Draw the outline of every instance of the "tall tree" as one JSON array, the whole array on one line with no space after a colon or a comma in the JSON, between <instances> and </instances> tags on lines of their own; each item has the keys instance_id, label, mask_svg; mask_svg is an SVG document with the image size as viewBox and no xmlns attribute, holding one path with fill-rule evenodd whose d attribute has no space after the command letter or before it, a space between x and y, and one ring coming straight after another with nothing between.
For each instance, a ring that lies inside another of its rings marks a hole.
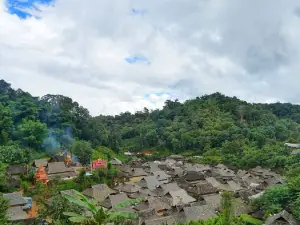
<instances>
[{"instance_id":1,"label":"tall tree","mask_svg":"<svg viewBox=\"0 0 300 225\"><path fill-rule=\"evenodd\" d=\"M86 141L76 140L72 145L71 149L72 153L73 153L78 157L78 161L83 165L86 165L90 163L93 149L92 148L90 143Z\"/></svg>"}]
</instances>

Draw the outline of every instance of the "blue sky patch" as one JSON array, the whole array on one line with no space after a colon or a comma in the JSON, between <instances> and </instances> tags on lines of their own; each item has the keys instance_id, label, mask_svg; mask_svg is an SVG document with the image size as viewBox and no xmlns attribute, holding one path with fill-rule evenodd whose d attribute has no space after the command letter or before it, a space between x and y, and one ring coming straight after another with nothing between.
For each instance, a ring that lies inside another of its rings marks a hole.
<instances>
[{"instance_id":1,"label":"blue sky patch","mask_svg":"<svg viewBox=\"0 0 300 225\"><path fill-rule=\"evenodd\" d=\"M24 19L25 19L32 16L34 16L29 13L30 10L39 11L38 5L50 5L54 3L54 0L6 0L6 6L10 14L17 15L19 18Z\"/></svg>"},{"instance_id":2,"label":"blue sky patch","mask_svg":"<svg viewBox=\"0 0 300 225\"><path fill-rule=\"evenodd\" d=\"M127 63L132 64L150 64L150 62L146 57L138 55L133 55L135 56L126 57L125 60Z\"/></svg>"}]
</instances>

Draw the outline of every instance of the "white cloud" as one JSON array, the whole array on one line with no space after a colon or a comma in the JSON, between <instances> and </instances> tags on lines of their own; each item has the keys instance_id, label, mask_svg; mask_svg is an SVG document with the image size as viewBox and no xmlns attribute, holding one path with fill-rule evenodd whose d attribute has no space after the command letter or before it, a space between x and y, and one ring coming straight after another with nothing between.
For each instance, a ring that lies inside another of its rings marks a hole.
<instances>
[{"instance_id":1,"label":"white cloud","mask_svg":"<svg viewBox=\"0 0 300 225\"><path fill-rule=\"evenodd\" d=\"M31 18L22 21L15 15L9 14L4 6L4 0L0 0L0 78L12 83L14 88L21 88L35 95L54 94L61 94L71 97L89 110L93 115L102 114L115 114L120 112L140 110L144 107L153 108L161 107L166 99L175 97L181 100L218 91L228 95L235 95L246 100L266 102L273 100L300 102L300 68L299 64L300 56L300 17L296 12L300 5L298 0L259 1L221 0L166 0L162 1L128 0L116 1L92 0L88 2L80 0L57 0L54 7L42 8L41 19ZM145 55L151 64L129 64L123 59L133 55ZM145 12L133 16L131 12L133 8ZM152 94L159 92L166 93L162 95ZM143 97L149 93L149 98ZM168 93L174 93L171 97Z\"/></svg>"}]
</instances>

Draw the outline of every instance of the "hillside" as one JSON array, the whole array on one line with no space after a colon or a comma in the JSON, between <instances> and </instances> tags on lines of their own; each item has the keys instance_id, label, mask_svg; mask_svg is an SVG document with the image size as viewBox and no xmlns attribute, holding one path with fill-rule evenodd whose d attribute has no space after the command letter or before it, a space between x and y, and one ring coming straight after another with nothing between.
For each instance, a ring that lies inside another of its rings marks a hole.
<instances>
[{"instance_id":1,"label":"hillside","mask_svg":"<svg viewBox=\"0 0 300 225\"><path fill-rule=\"evenodd\" d=\"M300 199L299 195L300 171L300 154L291 154L292 150L284 146L285 142L300 143L300 105L295 105L288 103L262 104L251 104L233 97L227 97L219 93L204 96L181 103L177 101L166 101L163 109L151 111L146 108L133 114L126 112L116 116L102 116L92 117L88 111L70 98L59 95L48 95L41 97L34 97L21 90L13 90L7 82L0 80L0 192L9 192L13 190L8 183L5 171L6 166L10 164L30 164L33 160L53 155L61 149L71 149L77 155L80 162L89 163L90 159L100 157L106 159L122 156L124 151L153 150L152 160L175 153L187 156L199 156L195 161L214 165L218 163L223 163L234 168L252 168L258 166L274 169L285 176L287 184L271 187L262 198L255 202L254 207L263 210L265 214L276 213L284 209L290 211L296 218L300 219ZM80 190L82 185L71 181L62 184L62 190L73 188ZM103 173L95 177L103 182ZM108 174L110 180L114 177Z\"/></svg>"},{"instance_id":2,"label":"hillside","mask_svg":"<svg viewBox=\"0 0 300 225\"><path fill-rule=\"evenodd\" d=\"M160 110L150 111L146 108L133 114L126 112L116 116L103 116L91 117L88 111L70 98L59 95L48 95L38 98L31 95L21 90L13 90L6 81L0 80L0 109L0 146L14 146L9 154L52 154L62 147L68 148L75 138L90 141L93 147L102 146L108 147L117 153L125 151L135 151L143 149L151 149L161 154L179 153L189 155L205 155L204 160L211 163L223 162L240 167L251 167L262 164L269 167L282 167L289 158L289 152L281 150L284 142L300 142L300 105L294 105L289 103L261 104L251 104L233 97L227 97L219 93L204 96L181 103L177 101L166 101L165 106ZM11 157L12 159L7 159L7 147L0 147L0 159L8 163L21 163L17 158L21 158L26 161L26 157Z\"/></svg>"}]
</instances>

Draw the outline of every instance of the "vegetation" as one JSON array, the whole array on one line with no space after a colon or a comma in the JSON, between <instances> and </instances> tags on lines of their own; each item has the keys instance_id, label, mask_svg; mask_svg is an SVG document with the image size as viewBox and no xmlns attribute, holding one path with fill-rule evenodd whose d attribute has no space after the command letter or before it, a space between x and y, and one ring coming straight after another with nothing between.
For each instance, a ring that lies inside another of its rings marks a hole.
<instances>
[{"instance_id":1,"label":"vegetation","mask_svg":"<svg viewBox=\"0 0 300 225\"><path fill-rule=\"evenodd\" d=\"M8 218L7 214L8 204L7 200L5 200L1 195L0 198L0 224L5 225L9 225L11 224Z\"/></svg>"},{"instance_id":2,"label":"vegetation","mask_svg":"<svg viewBox=\"0 0 300 225\"><path fill-rule=\"evenodd\" d=\"M133 114L128 112L113 116L103 116L91 117L88 111L70 98L60 95L46 95L40 98L34 97L20 89L14 90L4 80L0 80L0 191L5 192L13 190L8 184L8 179L5 173L6 166L10 164L27 164L37 158L53 155L63 148L72 150L83 164L88 163L90 159L103 158L108 159L121 155L125 151L153 150L153 159L173 153L183 154L190 157L195 161L210 164L222 163L239 168L250 168L258 165L274 169L286 175L289 182L285 185L269 189L262 198L253 203L254 206L261 207L265 210L266 215L284 209L290 210L296 218L300 218L299 176L300 172L300 155L292 155L290 150L282 144L286 142L300 142L300 106L287 103L261 104L251 104L233 97L227 97L219 93L204 96L184 102L167 100L163 108L151 111L146 108ZM97 170L92 177L80 176L85 185L95 182L102 183L112 183L112 178L115 170ZM30 189L24 181L22 185L28 193L33 190L32 195L39 196L39 191L43 191L41 196L48 196L49 190ZM86 186L80 186L78 180L58 184L59 187L73 186L80 190ZM204 157L198 158L191 157L200 155Z\"/></svg>"},{"instance_id":3,"label":"vegetation","mask_svg":"<svg viewBox=\"0 0 300 225\"><path fill-rule=\"evenodd\" d=\"M141 199L129 200L120 203L115 206L112 210L108 210L95 204L97 203L87 198L78 191L75 196L71 195L66 195L68 194L63 195L68 201L75 204L84 209L84 213L66 212L62 213L66 216L69 216L69 221L76 223L81 223L87 225L100 225L105 224L109 222L114 222L120 224L120 223L124 224L125 221L129 219L134 219L138 217L137 213L125 212L119 212L114 209L116 209L125 207L141 201Z\"/></svg>"}]
</instances>

